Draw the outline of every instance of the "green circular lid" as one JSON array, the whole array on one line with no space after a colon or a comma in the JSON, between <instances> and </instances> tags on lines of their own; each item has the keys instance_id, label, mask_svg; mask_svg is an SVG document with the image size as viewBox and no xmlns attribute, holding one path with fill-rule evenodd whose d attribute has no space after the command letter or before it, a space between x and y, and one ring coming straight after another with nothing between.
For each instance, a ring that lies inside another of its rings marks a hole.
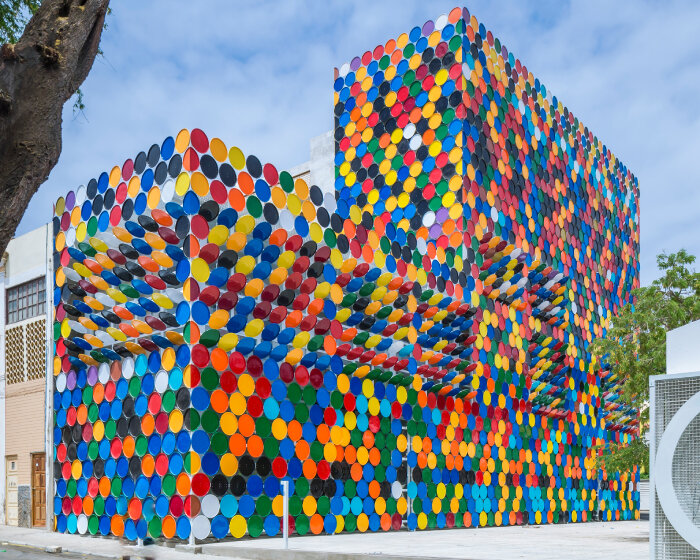
<instances>
[{"instance_id":1,"label":"green circular lid","mask_svg":"<svg viewBox=\"0 0 700 560\"><path fill-rule=\"evenodd\" d=\"M418 514L423 512L422 505L422 500L419 498L415 498L413 501L413 505L412 509L414 513Z\"/></svg>"},{"instance_id":2,"label":"green circular lid","mask_svg":"<svg viewBox=\"0 0 700 560\"><path fill-rule=\"evenodd\" d=\"M298 495L293 495L289 497L289 514L293 516L297 516L301 513L303 505L302 500Z\"/></svg>"},{"instance_id":3,"label":"green circular lid","mask_svg":"<svg viewBox=\"0 0 700 560\"><path fill-rule=\"evenodd\" d=\"M67 496L72 498L76 496L77 490L77 482L72 478L68 480L66 488L66 492Z\"/></svg>"},{"instance_id":4,"label":"green circular lid","mask_svg":"<svg viewBox=\"0 0 700 560\"><path fill-rule=\"evenodd\" d=\"M312 337L307 345L307 347L311 352L315 352L319 350L323 346L324 342L324 337L321 335L316 335Z\"/></svg>"},{"instance_id":5,"label":"green circular lid","mask_svg":"<svg viewBox=\"0 0 700 560\"><path fill-rule=\"evenodd\" d=\"M83 404L88 405L92 404L93 398L93 390L91 386L87 386L84 390L83 388L82 396L82 400Z\"/></svg>"},{"instance_id":6,"label":"green circular lid","mask_svg":"<svg viewBox=\"0 0 700 560\"><path fill-rule=\"evenodd\" d=\"M310 406L316 403L317 392L315 388L311 385L306 385L302 392L304 402L309 406Z\"/></svg>"},{"instance_id":7,"label":"green circular lid","mask_svg":"<svg viewBox=\"0 0 700 560\"><path fill-rule=\"evenodd\" d=\"M352 498L356 496L356 483L351 479L344 481L344 493L348 498Z\"/></svg>"},{"instance_id":8,"label":"green circular lid","mask_svg":"<svg viewBox=\"0 0 700 560\"><path fill-rule=\"evenodd\" d=\"M397 510L397 505L396 500L392 497L390 496L386 501L386 509L388 514L393 515Z\"/></svg>"},{"instance_id":9,"label":"green circular lid","mask_svg":"<svg viewBox=\"0 0 700 560\"><path fill-rule=\"evenodd\" d=\"M118 477L116 477L112 479L111 486L111 492L112 496L117 497L121 496L122 490L122 479Z\"/></svg>"},{"instance_id":10,"label":"green circular lid","mask_svg":"<svg viewBox=\"0 0 700 560\"><path fill-rule=\"evenodd\" d=\"M201 383L203 387L210 391L212 391L219 387L219 376L215 369L211 367L205 367L201 372Z\"/></svg>"},{"instance_id":11,"label":"green circular lid","mask_svg":"<svg viewBox=\"0 0 700 560\"><path fill-rule=\"evenodd\" d=\"M140 292L134 288L131 284L123 283L119 285L119 289L122 293L128 297L132 298L136 298L140 297Z\"/></svg>"},{"instance_id":12,"label":"green circular lid","mask_svg":"<svg viewBox=\"0 0 700 560\"><path fill-rule=\"evenodd\" d=\"M351 432L351 443L355 448L359 448L363 443L363 432L357 429L353 429Z\"/></svg>"},{"instance_id":13,"label":"green circular lid","mask_svg":"<svg viewBox=\"0 0 700 560\"><path fill-rule=\"evenodd\" d=\"M391 433L390 433L386 435L385 440L386 448L391 451L392 450L396 449L396 436Z\"/></svg>"},{"instance_id":14,"label":"green circular lid","mask_svg":"<svg viewBox=\"0 0 700 560\"><path fill-rule=\"evenodd\" d=\"M211 449L216 455L221 456L227 453L229 449L229 438L223 433L218 431L211 437Z\"/></svg>"},{"instance_id":15,"label":"green circular lid","mask_svg":"<svg viewBox=\"0 0 700 560\"><path fill-rule=\"evenodd\" d=\"M91 535L96 535L99 529L99 518L95 515L91 515L88 520L88 530Z\"/></svg>"},{"instance_id":16,"label":"green circular lid","mask_svg":"<svg viewBox=\"0 0 700 560\"><path fill-rule=\"evenodd\" d=\"M315 440L310 445L310 455L313 460L317 463L324 457L324 446L319 441Z\"/></svg>"},{"instance_id":17,"label":"green circular lid","mask_svg":"<svg viewBox=\"0 0 700 560\"><path fill-rule=\"evenodd\" d=\"M208 433L214 433L219 427L220 421L219 416L216 412L211 409L208 409L202 413L201 418L201 425L204 430Z\"/></svg>"},{"instance_id":18,"label":"green circular lid","mask_svg":"<svg viewBox=\"0 0 700 560\"><path fill-rule=\"evenodd\" d=\"M99 445L97 441L93 440L88 444L88 458L92 461L93 461L98 457L99 453Z\"/></svg>"},{"instance_id":19,"label":"green circular lid","mask_svg":"<svg viewBox=\"0 0 700 560\"><path fill-rule=\"evenodd\" d=\"M163 493L167 496L173 496L176 490L176 478L172 474L168 473L163 477L162 484L162 489Z\"/></svg>"},{"instance_id":20,"label":"green circular lid","mask_svg":"<svg viewBox=\"0 0 700 560\"><path fill-rule=\"evenodd\" d=\"M417 421L419 423L422 418L422 409L419 405L415 404L412 409L412 413L413 419Z\"/></svg>"},{"instance_id":21,"label":"green circular lid","mask_svg":"<svg viewBox=\"0 0 700 560\"><path fill-rule=\"evenodd\" d=\"M374 468L374 479L379 482L384 482L386 478L385 474L385 470L384 466L382 464L378 465ZM382 452L383 453L388 450L384 449Z\"/></svg>"},{"instance_id":22,"label":"green circular lid","mask_svg":"<svg viewBox=\"0 0 700 560\"><path fill-rule=\"evenodd\" d=\"M379 449L383 449L385 446L385 438L384 434L380 431L375 434L375 440L374 447L378 448Z\"/></svg>"},{"instance_id":23,"label":"green circular lid","mask_svg":"<svg viewBox=\"0 0 700 560\"><path fill-rule=\"evenodd\" d=\"M261 416L255 420L255 433L259 436L264 439L270 435L271 431L271 422L266 416Z\"/></svg>"},{"instance_id":24,"label":"green circular lid","mask_svg":"<svg viewBox=\"0 0 700 560\"><path fill-rule=\"evenodd\" d=\"M295 381L289 384L287 391L287 396L289 400L293 403L298 403L301 399L302 391L300 387Z\"/></svg>"},{"instance_id":25,"label":"green circular lid","mask_svg":"<svg viewBox=\"0 0 700 560\"><path fill-rule=\"evenodd\" d=\"M436 528L437 526L437 518L436 514L431 511L428 515L428 527L431 528Z\"/></svg>"},{"instance_id":26,"label":"green circular lid","mask_svg":"<svg viewBox=\"0 0 700 560\"><path fill-rule=\"evenodd\" d=\"M299 478L295 484L295 492L294 492L297 496L304 497L308 495L309 491L309 481L305 478Z\"/></svg>"},{"instance_id":27,"label":"green circular lid","mask_svg":"<svg viewBox=\"0 0 700 560\"><path fill-rule=\"evenodd\" d=\"M206 347L210 348L217 344L221 336L218 330L208 330L201 334L199 342Z\"/></svg>"},{"instance_id":28,"label":"green circular lid","mask_svg":"<svg viewBox=\"0 0 700 560\"><path fill-rule=\"evenodd\" d=\"M252 537L259 537L263 530L263 521L261 517L257 515L254 515L249 518L247 523L248 529L248 534Z\"/></svg>"},{"instance_id":29,"label":"green circular lid","mask_svg":"<svg viewBox=\"0 0 700 560\"><path fill-rule=\"evenodd\" d=\"M304 535L308 533L309 529L309 522L308 518L304 515L300 515L295 518L295 529L298 535Z\"/></svg>"},{"instance_id":30,"label":"green circular lid","mask_svg":"<svg viewBox=\"0 0 700 560\"><path fill-rule=\"evenodd\" d=\"M323 495L318 498L317 503L317 512L321 515L326 516L330 511L330 500L327 496Z\"/></svg>"},{"instance_id":31,"label":"green circular lid","mask_svg":"<svg viewBox=\"0 0 700 560\"><path fill-rule=\"evenodd\" d=\"M255 506L256 511L259 515L264 517L270 514L272 507L272 503L269 497L263 494L257 498L256 503L256 508Z\"/></svg>"},{"instance_id":32,"label":"green circular lid","mask_svg":"<svg viewBox=\"0 0 700 560\"><path fill-rule=\"evenodd\" d=\"M113 419L109 419L105 424L105 438L109 440L111 440L115 437L116 431L116 424L114 420Z\"/></svg>"},{"instance_id":33,"label":"green circular lid","mask_svg":"<svg viewBox=\"0 0 700 560\"><path fill-rule=\"evenodd\" d=\"M339 409L343 407L344 400L344 396L339 390L335 390L331 392L330 400L331 406L336 409Z\"/></svg>"},{"instance_id":34,"label":"green circular lid","mask_svg":"<svg viewBox=\"0 0 700 560\"><path fill-rule=\"evenodd\" d=\"M294 182L293 178L289 172L284 171L279 174L279 181L280 185L285 192L290 193L294 190Z\"/></svg>"},{"instance_id":35,"label":"green circular lid","mask_svg":"<svg viewBox=\"0 0 700 560\"><path fill-rule=\"evenodd\" d=\"M90 237L94 236L97 231L98 227L98 223L97 218L94 216L88 220L87 227L87 232Z\"/></svg>"},{"instance_id":36,"label":"green circular lid","mask_svg":"<svg viewBox=\"0 0 700 560\"><path fill-rule=\"evenodd\" d=\"M380 455L380 464L385 467L389 466L391 463L391 451L387 448L385 448L381 450Z\"/></svg>"},{"instance_id":37,"label":"green circular lid","mask_svg":"<svg viewBox=\"0 0 700 560\"><path fill-rule=\"evenodd\" d=\"M174 391L168 390L163 394L162 401L162 408L165 412L169 413L175 408L176 404L176 397Z\"/></svg>"},{"instance_id":38,"label":"green circular lid","mask_svg":"<svg viewBox=\"0 0 700 560\"><path fill-rule=\"evenodd\" d=\"M141 435L136 438L135 445L135 452L137 456L141 457L145 455L148 451L148 440L145 436Z\"/></svg>"},{"instance_id":39,"label":"green circular lid","mask_svg":"<svg viewBox=\"0 0 700 560\"><path fill-rule=\"evenodd\" d=\"M94 403L92 403L88 408L88 420L92 423L93 423L98 419L99 415L99 407Z\"/></svg>"},{"instance_id":40,"label":"green circular lid","mask_svg":"<svg viewBox=\"0 0 700 560\"><path fill-rule=\"evenodd\" d=\"M303 424L307 421L309 417L309 413L307 405L302 403L296 405L295 410L295 419L299 421L299 422Z\"/></svg>"},{"instance_id":41,"label":"green circular lid","mask_svg":"<svg viewBox=\"0 0 700 560\"><path fill-rule=\"evenodd\" d=\"M137 376L135 376L130 379L128 389L129 394L133 397L137 397L141 390L141 379Z\"/></svg>"},{"instance_id":42,"label":"green circular lid","mask_svg":"<svg viewBox=\"0 0 700 560\"><path fill-rule=\"evenodd\" d=\"M148 524L148 534L153 538L157 538L161 536L162 528L162 523L160 517L154 516Z\"/></svg>"},{"instance_id":43,"label":"green circular lid","mask_svg":"<svg viewBox=\"0 0 700 560\"><path fill-rule=\"evenodd\" d=\"M53 340L57 342L60 337L61 339L61 324L58 322L54 322L53 335Z\"/></svg>"},{"instance_id":44,"label":"green circular lid","mask_svg":"<svg viewBox=\"0 0 700 560\"><path fill-rule=\"evenodd\" d=\"M248 211L253 217L258 218L262 215L263 208L260 200L256 196L252 195L248 195L246 202L246 207ZM250 525L249 527L249 533L250 531Z\"/></svg>"},{"instance_id":45,"label":"green circular lid","mask_svg":"<svg viewBox=\"0 0 700 560\"><path fill-rule=\"evenodd\" d=\"M324 240L327 245L331 248L335 248L337 244L337 239L335 233L331 228L327 228L324 233Z\"/></svg>"},{"instance_id":46,"label":"green circular lid","mask_svg":"<svg viewBox=\"0 0 700 560\"><path fill-rule=\"evenodd\" d=\"M357 527L357 521L355 515L350 513L344 517L344 528L346 532L354 532Z\"/></svg>"},{"instance_id":47,"label":"green circular lid","mask_svg":"<svg viewBox=\"0 0 700 560\"><path fill-rule=\"evenodd\" d=\"M276 438L272 437L268 437L264 439L264 453L266 457L278 457L279 453L280 442Z\"/></svg>"},{"instance_id":48,"label":"green circular lid","mask_svg":"<svg viewBox=\"0 0 700 560\"><path fill-rule=\"evenodd\" d=\"M98 494L94 499L93 508L96 515L100 516L104 514L104 498L100 495Z\"/></svg>"},{"instance_id":49,"label":"green circular lid","mask_svg":"<svg viewBox=\"0 0 700 560\"><path fill-rule=\"evenodd\" d=\"M407 390L407 400L408 404L413 405L415 405L417 401L417 392L412 388Z\"/></svg>"},{"instance_id":50,"label":"green circular lid","mask_svg":"<svg viewBox=\"0 0 700 560\"><path fill-rule=\"evenodd\" d=\"M191 452L189 452L184 455L184 471L188 474L192 474L192 470L191 469L192 467L191 462L192 456Z\"/></svg>"},{"instance_id":51,"label":"green circular lid","mask_svg":"<svg viewBox=\"0 0 700 560\"><path fill-rule=\"evenodd\" d=\"M193 408L188 408L185 413L187 417L189 424L189 429L193 430L197 429L200 425L200 415L198 411Z\"/></svg>"}]
</instances>

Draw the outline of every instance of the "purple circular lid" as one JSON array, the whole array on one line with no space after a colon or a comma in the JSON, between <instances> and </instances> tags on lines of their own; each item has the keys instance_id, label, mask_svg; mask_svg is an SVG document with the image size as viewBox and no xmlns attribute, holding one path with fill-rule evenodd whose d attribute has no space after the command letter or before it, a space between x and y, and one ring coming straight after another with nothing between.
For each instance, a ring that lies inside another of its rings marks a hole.
<instances>
[{"instance_id":1,"label":"purple circular lid","mask_svg":"<svg viewBox=\"0 0 700 560\"><path fill-rule=\"evenodd\" d=\"M98 379L98 368L93 365L88 368L87 375L87 379L89 386L93 386L97 383Z\"/></svg>"},{"instance_id":2,"label":"purple circular lid","mask_svg":"<svg viewBox=\"0 0 700 560\"><path fill-rule=\"evenodd\" d=\"M74 191L69 191L65 198L65 206L67 211L69 211L73 209L75 205L76 197Z\"/></svg>"},{"instance_id":3,"label":"purple circular lid","mask_svg":"<svg viewBox=\"0 0 700 560\"><path fill-rule=\"evenodd\" d=\"M356 71L361 65L361 61L360 57L356 57L350 62L350 66L351 70Z\"/></svg>"},{"instance_id":4,"label":"purple circular lid","mask_svg":"<svg viewBox=\"0 0 700 560\"><path fill-rule=\"evenodd\" d=\"M66 388L70 390L73 390L76 386L77 380L77 376L75 371L74 370L70 370L67 375L66 378Z\"/></svg>"},{"instance_id":5,"label":"purple circular lid","mask_svg":"<svg viewBox=\"0 0 700 560\"><path fill-rule=\"evenodd\" d=\"M436 211L436 222L443 223L446 221L449 216L449 212L447 208L443 207L442 207Z\"/></svg>"},{"instance_id":6,"label":"purple circular lid","mask_svg":"<svg viewBox=\"0 0 700 560\"><path fill-rule=\"evenodd\" d=\"M427 37L427 36L431 34L435 28L435 25L433 21L429 20L423 26L422 30L422 34Z\"/></svg>"},{"instance_id":7,"label":"purple circular lid","mask_svg":"<svg viewBox=\"0 0 700 560\"><path fill-rule=\"evenodd\" d=\"M443 232L441 225L436 223L431 226L429 230L429 234L432 239L437 239Z\"/></svg>"}]
</instances>

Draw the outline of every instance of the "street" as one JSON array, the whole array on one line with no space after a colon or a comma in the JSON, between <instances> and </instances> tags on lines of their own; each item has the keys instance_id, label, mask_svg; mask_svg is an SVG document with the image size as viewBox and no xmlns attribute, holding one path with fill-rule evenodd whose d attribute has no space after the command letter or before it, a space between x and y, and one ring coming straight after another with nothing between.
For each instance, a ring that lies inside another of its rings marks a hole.
<instances>
[{"instance_id":1,"label":"street","mask_svg":"<svg viewBox=\"0 0 700 560\"><path fill-rule=\"evenodd\" d=\"M73 554L65 553L57 554L44 552L42 549L16 545L12 545L0 544L0 560L43 560L60 558L62 560L93 560L95 556L84 554Z\"/></svg>"}]
</instances>

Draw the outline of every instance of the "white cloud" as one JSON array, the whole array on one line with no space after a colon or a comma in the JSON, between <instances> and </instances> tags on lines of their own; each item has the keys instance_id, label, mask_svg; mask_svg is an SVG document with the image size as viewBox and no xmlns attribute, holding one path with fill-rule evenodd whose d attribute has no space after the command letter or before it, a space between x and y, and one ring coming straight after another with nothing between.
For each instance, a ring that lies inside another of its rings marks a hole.
<instances>
[{"instance_id":1,"label":"white cloud","mask_svg":"<svg viewBox=\"0 0 700 560\"><path fill-rule=\"evenodd\" d=\"M50 178L32 201L17 233L25 232L50 218L53 199L184 127L196 127L285 168L308 159L308 139L332 127L332 68L455 7L447 2L392 1L322 2L318 0L277 2L179 2L162 1L115 3L103 40L104 58L98 59L83 88L87 102L86 117L73 118L70 105L64 111L64 151ZM642 279L645 284L656 276L655 254L684 247L700 257L700 191L693 165L700 151L697 104L700 87L700 37L696 30L700 15L700 5L692 2L591 1L522 3L512 0L495 3L484 0L469 4L469 9L487 27L637 175L641 187Z\"/></svg>"}]
</instances>

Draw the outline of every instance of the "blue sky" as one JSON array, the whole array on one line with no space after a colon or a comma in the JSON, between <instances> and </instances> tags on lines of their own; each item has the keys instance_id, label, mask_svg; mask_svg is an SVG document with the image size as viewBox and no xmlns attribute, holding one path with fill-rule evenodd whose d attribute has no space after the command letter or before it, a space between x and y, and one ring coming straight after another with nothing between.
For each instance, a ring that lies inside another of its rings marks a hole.
<instances>
[{"instance_id":1,"label":"blue sky","mask_svg":"<svg viewBox=\"0 0 700 560\"><path fill-rule=\"evenodd\" d=\"M58 164L34 198L16 234L24 233L50 219L54 199L183 128L197 127L285 169L308 160L309 138L331 129L333 67L455 7L453 2L419 0L331 2L326 0L236 1L129 0L115 3L102 42L104 57L97 60L83 87L87 107L83 115L74 116L70 102L64 110L63 152ZM593 0L481 1L468 2L467 7L578 117L639 177L641 192L641 252L642 284L647 284L656 277L655 254L685 248L700 257L700 184L693 165L700 156L700 32L700 3L692 1Z\"/></svg>"}]
</instances>

